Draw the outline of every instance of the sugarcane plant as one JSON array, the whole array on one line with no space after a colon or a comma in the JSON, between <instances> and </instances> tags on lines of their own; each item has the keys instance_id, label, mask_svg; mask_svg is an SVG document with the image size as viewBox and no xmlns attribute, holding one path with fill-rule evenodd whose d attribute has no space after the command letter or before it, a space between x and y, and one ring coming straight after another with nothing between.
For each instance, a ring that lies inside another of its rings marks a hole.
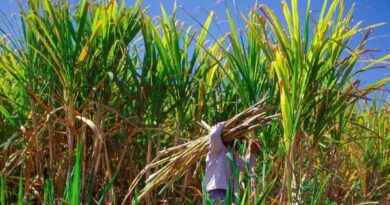
<instances>
[{"instance_id":1,"label":"sugarcane plant","mask_svg":"<svg viewBox=\"0 0 390 205\"><path fill-rule=\"evenodd\" d=\"M282 8L288 30L282 28L281 20L277 18L274 12L265 5L260 8L261 13L257 16L268 24L259 24L264 28L259 31L255 29L257 25L246 20L248 26L253 32L257 32L258 42L267 54L266 56L271 63L269 69L277 73L280 95L280 108L282 115L282 122L284 131L283 140L285 151L285 163L283 182L285 188L280 202L295 203L299 201L297 197L300 191L300 184L311 177L311 174L298 175L296 164L294 145L301 133L307 134L311 142L308 151L312 153L317 153L321 141L326 133L333 129L333 125L339 114L365 94L371 90L381 86L390 79L385 79L361 89L358 88L358 81L353 79L355 75L368 68L359 68L355 71L355 65L361 55L366 53L365 47L370 29L383 24L375 24L361 29L361 21L351 26L352 20L353 8L344 15L345 5L344 1L332 1L329 7L325 0L316 24L312 27L309 20L310 16L310 1L308 2L304 22L299 19L298 1L292 0L290 6L282 0ZM353 36L361 32L366 32L365 36L356 48L349 48L348 44ZM267 43L263 44L263 37L267 34L260 32L267 30L268 25L274 40L266 39ZM316 158L314 154L308 161L307 168L311 169Z\"/></svg>"},{"instance_id":2,"label":"sugarcane plant","mask_svg":"<svg viewBox=\"0 0 390 205\"><path fill-rule=\"evenodd\" d=\"M261 148L253 176L234 175L242 188L234 195L227 195L227 203L234 201L244 204L331 204L386 203L389 184L389 102L378 101L384 96L373 96L368 94L384 86L390 80L386 77L362 88L357 76L389 59L390 54L373 61L361 60L372 51L365 48L370 38L370 31L383 23L362 27L362 22L353 22L353 7L347 11L343 0L325 1L317 17L311 15L311 4L308 0L305 13L299 13L298 0L281 1L282 19L266 5L256 5L246 14L226 6L227 30L218 39L213 34L219 18L214 11L208 12L204 21L190 26L179 18L180 7L175 5L170 13L161 5L161 14L155 18L149 15L147 6L138 1L128 6L125 1L94 1L82 0L72 5L67 1L29 0L27 5L21 4L18 24L10 25L0 16L5 26L0 28L0 171L0 204L34 204L39 203L52 204L159 203L160 199L171 204L195 204L207 199L207 193L203 193L201 184L208 143L207 135L211 125L221 121L229 121L222 135L224 141L236 144L241 155L247 152L245 143L236 142L237 137L260 140Z\"/></svg>"}]
</instances>

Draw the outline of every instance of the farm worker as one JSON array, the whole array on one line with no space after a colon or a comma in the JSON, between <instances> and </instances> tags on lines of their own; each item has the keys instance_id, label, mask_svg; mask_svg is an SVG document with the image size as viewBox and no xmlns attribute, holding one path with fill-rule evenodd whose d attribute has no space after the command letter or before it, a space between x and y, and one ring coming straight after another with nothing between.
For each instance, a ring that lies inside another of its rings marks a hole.
<instances>
[{"instance_id":1,"label":"farm worker","mask_svg":"<svg viewBox=\"0 0 390 205\"><path fill-rule=\"evenodd\" d=\"M205 176L206 190L214 204L220 204L224 200L227 193L229 182L231 183L234 192L238 191L237 190L237 185L233 175L233 173L226 154L230 152L229 150L223 142L221 138L221 134L225 123L223 122L217 124L213 126L209 134L209 149L206 158L206 167ZM258 143L252 142L249 145L249 153L246 157L251 171L253 169L255 161L255 153L259 148ZM236 154L232 153L233 162L239 170L245 174L246 170L244 165L244 161L238 156Z\"/></svg>"}]
</instances>

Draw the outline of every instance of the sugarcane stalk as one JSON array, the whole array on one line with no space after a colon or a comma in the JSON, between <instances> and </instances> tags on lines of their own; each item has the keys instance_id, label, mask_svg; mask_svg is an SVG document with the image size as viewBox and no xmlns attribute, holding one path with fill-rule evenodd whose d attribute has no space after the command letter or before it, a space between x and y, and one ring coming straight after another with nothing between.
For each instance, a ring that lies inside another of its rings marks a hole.
<instances>
[{"instance_id":1,"label":"sugarcane stalk","mask_svg":"<svg viewBox=\"0 0 390 205\"><path fill-rule=\"evenodd\" d=\"M162 166L158 171L150 175L145 181L145 185L137 199L140 200L148 194L151 191L160 185L165 184L164 188L170 185L185 174L186 170L200 160L206 155L209 144L209 136L205 135L195 140L160 151L154 160L144 168L132 183L126 196L124 201L126 200L147 170L149 170L154 167ZM221 135L222 140L227 143L239 138L245 137L245 134L268 124L279 117L279 114L268 116L265 114L272 108L262 108L258 107L267 99L263 98L262 100L232 118L227 120ZM198 122L198 124L207 131L211 131L211 126L207 123L203 121Z\"/></svg>"}]
</instances>

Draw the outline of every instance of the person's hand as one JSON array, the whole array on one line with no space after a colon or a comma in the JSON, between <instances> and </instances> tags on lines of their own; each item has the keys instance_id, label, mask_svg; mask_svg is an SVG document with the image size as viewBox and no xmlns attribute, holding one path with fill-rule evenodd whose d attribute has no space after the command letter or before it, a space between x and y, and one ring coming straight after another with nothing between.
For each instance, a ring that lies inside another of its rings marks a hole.
<instances>
[{"instance_id":1,"label":"person's hand","mask_svg":"<svg viewBox=\"0 0 390 205\"><path fill-rule=\"evenodd\" d=\"M207 154L217 154L221 153L223 146L224 146L222 140L221 136L225 123L223 122L221 123L217 123L216 125L212 126L210 131L209 132L209 153Z\"/></svg>"},{"instance_id":2,"label":"person's hand","mask_svg":"<svg viewBox=\"0 0 390 205\"><path fill-rule=\"evenodd\" d=\"M260 151L260 145L259 141L255 140L257 141L251 141L249 145L249 149L251 153L256 153L259 149Z\"/></svg>"},{"instance_id":3,"label":"person's hand","mask_svg":"<svg viewBox=\"0 0 390 205\"><path fill-rule=\"evenodd\" d=\"M225 122L221 122L219 123L218 123L213 126L212 127L210 131L210 135L221 135L223 129L225 124L227 123Z\"/></svg>"}]
</instances>

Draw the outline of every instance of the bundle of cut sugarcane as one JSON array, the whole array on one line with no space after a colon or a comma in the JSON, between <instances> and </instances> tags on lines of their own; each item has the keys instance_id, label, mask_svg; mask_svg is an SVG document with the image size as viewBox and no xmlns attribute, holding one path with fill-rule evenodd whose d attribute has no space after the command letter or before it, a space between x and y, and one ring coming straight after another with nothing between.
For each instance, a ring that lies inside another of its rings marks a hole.
<instances>
[{"instance_id":1,"label":"bundle of cut sugarcane","mask_svg":"<svg viewBox=\"0 0 390 205\"><path fill-rule=\"evenodd\" d=\"M163 184L167 186L182 177L187 169L201 160L206 154L208 150L209 142L208 134L200 138L181 145L166 149L161 151L153 161L145 167L135 179L129 189L128 195L126 197L132 192L146 171L152 168L161 167L158 171L152 174L146 181L145 186L141 191L137 199L140 199L155 188ZM266 100L263 99L244 111L238 114L226 122L221 135L223 141L227 143L239 138L245 137L245 134L270 122L280 115L265 116L269 108L261 108L260 105ZM209 131L211 128L208 124L203 121L199 123L201 126Z\"/></svg>"}]
</instances>

